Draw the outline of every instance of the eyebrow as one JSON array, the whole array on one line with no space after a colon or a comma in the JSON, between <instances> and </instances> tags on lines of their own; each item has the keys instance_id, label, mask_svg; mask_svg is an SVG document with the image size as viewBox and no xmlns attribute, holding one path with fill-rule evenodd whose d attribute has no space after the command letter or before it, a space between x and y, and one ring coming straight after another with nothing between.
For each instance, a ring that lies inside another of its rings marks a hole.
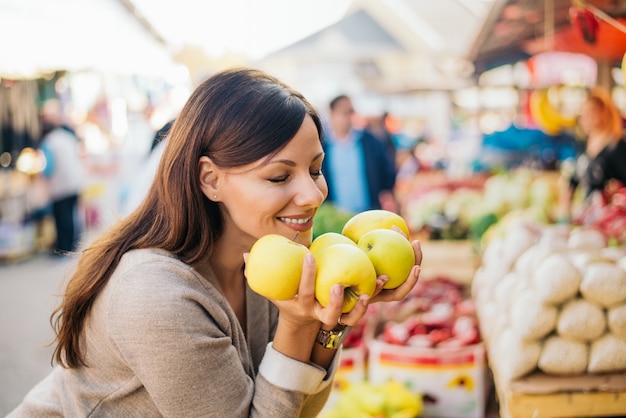
<instances>
[{"instance_id":1,"label":"eyebrow","mask_svg":"<svg viewBox=\"0 0 626 418\"><path fill-rule=\"evenodd\" d=\"M280 160L274 160L269 162L268 165L271 164L284 164L292 167L297 166L295 162L291 160L282 159ZM312 160L311 162L314 162L322 158L324 154L323 150L322 152L318 153Z\"/></svg>"}]
</instances>

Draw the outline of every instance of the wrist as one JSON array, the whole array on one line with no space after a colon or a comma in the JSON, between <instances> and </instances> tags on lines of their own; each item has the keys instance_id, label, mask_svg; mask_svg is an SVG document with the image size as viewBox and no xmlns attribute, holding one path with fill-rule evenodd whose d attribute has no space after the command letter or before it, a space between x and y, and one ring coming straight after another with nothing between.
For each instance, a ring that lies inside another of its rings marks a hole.
<instances>
[{"instance_id":1,"label":"wrist","mask_svg":"<svg viewBox=\"0 0 626 418\"><path fill-rule=\"evenodd\" d=\"M333 329L329 330L325 330L323 327L319 329L316 339L316 342L323 347L327 349L335 349L339 348L349 333L352 327L338 324Z\"/></svg>"}]
</instances>

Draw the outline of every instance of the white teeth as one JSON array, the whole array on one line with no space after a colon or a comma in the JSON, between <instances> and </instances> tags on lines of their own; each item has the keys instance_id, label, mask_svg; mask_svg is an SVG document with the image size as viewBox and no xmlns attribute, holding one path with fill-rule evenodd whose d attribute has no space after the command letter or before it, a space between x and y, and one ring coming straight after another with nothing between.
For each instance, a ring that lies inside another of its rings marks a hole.
<instances>
[{"instance_id":1,"label":"white teeth","mask_svg":"<svg viewBox=\"0 0 626 418\"><path fill-rule=\"evenodd\" d=\"M284 218L280 217L279 216L279 220L280 220L287 223L299 224L303 224L307 223L311 219L310 217L301 219Z\"/></svg>"}]
</instances>

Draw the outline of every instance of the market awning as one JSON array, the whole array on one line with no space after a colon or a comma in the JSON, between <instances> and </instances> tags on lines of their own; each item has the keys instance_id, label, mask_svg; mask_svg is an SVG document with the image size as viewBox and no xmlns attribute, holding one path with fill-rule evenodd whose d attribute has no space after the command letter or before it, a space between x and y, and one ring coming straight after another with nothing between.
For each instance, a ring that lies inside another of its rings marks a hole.
<instances>
[{"instance_id":1,"label":"market awning","mask_svg":"<svg viewBox=\"0 0 626 418\"><path fill-rule=\"evenodd\" d=\"M626 34L610 23L596 16L594 20L598 27L592 35L584 22L575 22L570 16L570 9L575 5L586 5L591 10L596 10L623 25L626 20L626 2L618 0L594 0L590 1L554 0L539 1L535 0L496 0L472 49L470 56L478 73L506 64L513 63L539 53L551 51L583 53L601 62L619 63L626 49Z\"/></svg>"},{"instance_id":2,"label":"market awning","mask_svg":"<svg viewBox=\"0 0 626 418\"><path fill-rule=\"evenodd\" d=\"M92 69L122 73L151 74L163 74L164 70L174 65L166 48L132 13L122 0L0 0L0 77L11 78L29 78L56 71L66 70L71 71Z\"/></svg>"}]
</instances>

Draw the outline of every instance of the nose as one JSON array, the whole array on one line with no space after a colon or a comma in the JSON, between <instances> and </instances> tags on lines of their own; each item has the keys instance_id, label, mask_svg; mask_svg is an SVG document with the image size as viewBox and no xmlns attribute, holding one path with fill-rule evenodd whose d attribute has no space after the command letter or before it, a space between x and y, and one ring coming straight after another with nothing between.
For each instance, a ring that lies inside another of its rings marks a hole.
<instances>
[{"instance_id":1,"label":"nose","mask_svg":"<svg viewBox=\"0 0 626 418\"><path fill-rule=\"evenodd\" d=\"M307 175L307 178L298 185L294 201L298 206L305 207L319 207L323 202L325 200L328 193L328 188L326 182L322 176L316 180Z\"/></svg>"}]
</instances>

